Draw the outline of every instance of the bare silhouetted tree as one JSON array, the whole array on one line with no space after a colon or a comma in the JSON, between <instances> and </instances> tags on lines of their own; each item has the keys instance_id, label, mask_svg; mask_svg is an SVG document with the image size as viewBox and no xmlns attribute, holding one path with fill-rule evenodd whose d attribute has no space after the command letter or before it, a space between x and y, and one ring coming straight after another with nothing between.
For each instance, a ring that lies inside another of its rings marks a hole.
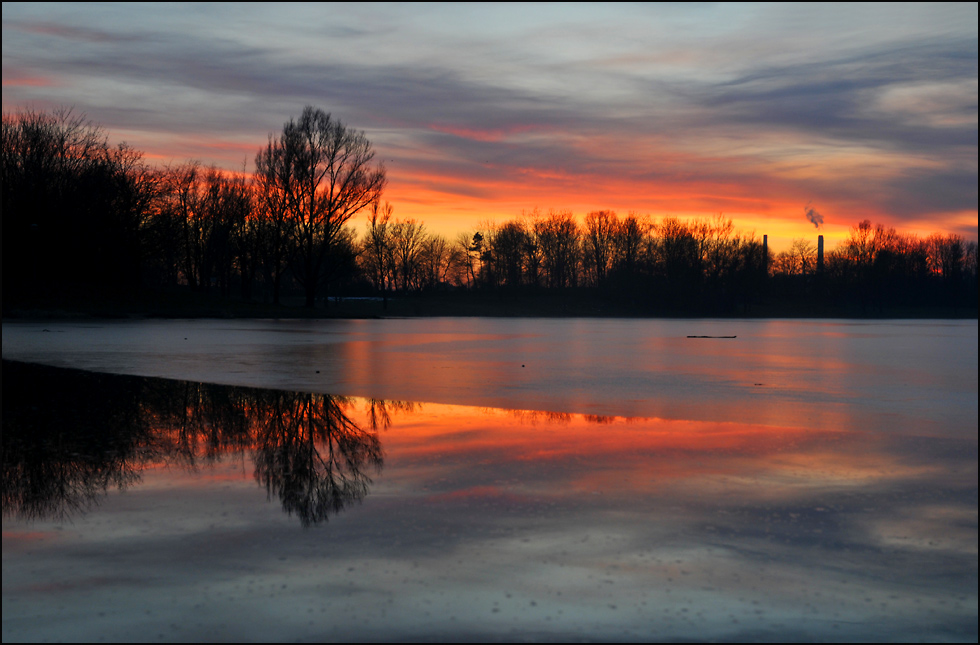
<instances>
[{"instance_id":1,"label":"bare silhouetted tree","mask_svg":"<svg viewBox=\"0 0 980 645\"><path fill-rule=\"evenodd\" d=\"M424 225L413 219L394 222L391 227L391 238L394 264L398 281L403 292L420 289L421 265L420 260L426 235Z\"/></svg>"},{"instance_id":2,"label":"bare silhouetted tree","mask_svg":"<svg viewBox=\"0 0 980 645\"><path fill-rule=\"evenodd\" d=\"M580 255L580 231L571 211L551 211L545 216L537 219L532 223L537 246L541 253L542 265L547 277L547 285L552 288L561 288L577 286L578 271Z\"/></svg>"},{"instance_id":3,"label":"bare silhouetted tree","mask_svg":"<svg viewBox=\"0 0 980 645\"><path fill-rule=\"evenodd\" d=\"M324 274L322 266L333 249L343 227L354 215L380 198L385 182L384 165L373 165L374 152L364 133L350 128L318 108L307 106L298 120L289 119L278 138L270 137L267 145L256 156L256 168L267 207L273 212L282 212L290 243L290 264L296 278L304 288L307 307L313 307Z\"/></svg>"},{"instance_id":4,"label":"bare silhouetted tree","mask_svg":"<svg viewBox=\"0 0 980 645\"><path fill-rule=\"evenodd\" d=\"M382 205L379 199L372 202L368 225L362 244L363 250L360 257L362 267L369 279L380 292L383 300L383 308L387 309L389 291L394 285L394 261L391 235L393 207L387 201Z\"/></svg>"},{"instance_id":5,"label":"bare silhouetted tree","mask_svg":"<svg viewBox=\"0 0 980 645\"><path fill-rule=\"evenodd\" d=\"M585 218L584 257L593 284L598 287L603 287L614 256L616 236L619 228L619 222L615 212L602 210L588 213Z\"/></svg>"}]
</instances>

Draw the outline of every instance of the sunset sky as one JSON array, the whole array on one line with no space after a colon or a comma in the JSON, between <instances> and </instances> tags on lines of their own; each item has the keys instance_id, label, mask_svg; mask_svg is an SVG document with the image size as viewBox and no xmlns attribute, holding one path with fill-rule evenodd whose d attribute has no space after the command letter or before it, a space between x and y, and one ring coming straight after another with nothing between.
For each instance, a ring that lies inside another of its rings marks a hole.
<instances>
[{"instance_id":1,"label":"sunset sky","mask_svg":"<svg viewBox=\"0 0 980 645\"><path fill-rule=\"evenodd\" d=\"M413 217L450 238L487 220L502 222L532 209L568 209L580 216L597 209L686 217L725 214L741 229L769 235L773 249L819 233L803 214L808 204L824 217L823 232L831 246L862 218L922 234L940 230L978 239L978 4L946 5L302 5L271 4L155 5L3 3L2 98L4 112L70 106L105 128L113 142L126 141L159 165L194 159L232 169L251 168L259 146L310 103L367 134L388 171L386 196L400 218Z\"/></svg>"}]
</instances>

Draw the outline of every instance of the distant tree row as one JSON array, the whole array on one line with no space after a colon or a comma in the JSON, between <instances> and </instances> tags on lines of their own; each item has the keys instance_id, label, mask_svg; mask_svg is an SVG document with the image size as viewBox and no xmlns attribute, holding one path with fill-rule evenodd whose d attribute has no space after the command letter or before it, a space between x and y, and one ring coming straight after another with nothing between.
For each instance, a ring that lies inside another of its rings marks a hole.
<instances>
[{"instance_id":1,"label":"distant tree row","mask_svg":"<svg viewBox=\"0 0 980 645\"><path fill-rule=\"evenodd\" d=\"M934 233L924 238L863 220L851 229L847 238L834 249L826 253L822 268L818 266L817 249L810 240L796 239L788 250L773 257L771 295L782 300L802 297L852 302L866 309L893 306L932 305L977 307L977 242L965 241L957 234Z\"/></svg>"},{"instance_id":2,"label":"distant tree row","mask_svg":"<svg viewBox=\"0 0 980 645\"><path fill-rule=\"evenodd\" d=\"M570 211L531 212L502 224L487 224L459 245L466 269L454 274L468 276L471 287L513 290L541 289L564 290L579 288L590 289L640 305L655 299L662 307L691 306L710 303L711 308L726 309L757 298L765 282L767 262L762 243L753 236L736 231L731 221L722 217L686 222L670 216L655 222L648 217L631 213L621 219L612 211L588 212L581 226Z\"/></svg>"},{"instance_id":3,"label":"distant tree row","mask_svg":"<svg viewBox=\"0 0 980 645\"><path fill-rule=\"evenodd\" d=\"M110 145L103 131L68 111L3 115L3 229L7 233L5 290L8 301L17 302L33 294L78 289L125 292L174 286L279 304L284 293L301 295L308 307L327 294L413 294L457 290L509 293L550 291L593 293L643 311L740 312L758 302L805 299L872 307L919 304L977 306L977 245L955 235L936 233L924 239L863 221L818 265L814 243L795 239L790 249L773 256L754 235L740 232L723 216L695 220L593 211L580 222L570 211L527 212L505 223L487 223L452 240L429 232L421 221L395 218L393 205L381 200L386 176L366 137L316 108L306 107L299 119L292 119L257 152L254 173L230 173L194 162L152 169L132 147ZM359 234L349 223L358 212L366 215L367 225Z\"/></svg>"}]
</instances>

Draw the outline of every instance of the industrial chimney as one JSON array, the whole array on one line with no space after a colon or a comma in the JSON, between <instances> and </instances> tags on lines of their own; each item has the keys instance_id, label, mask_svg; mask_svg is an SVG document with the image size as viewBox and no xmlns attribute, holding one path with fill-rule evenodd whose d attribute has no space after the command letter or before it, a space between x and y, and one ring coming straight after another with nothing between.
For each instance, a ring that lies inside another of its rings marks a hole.
<instances>
[{"instance_id":1,"label":"industrial chimney","mask_svg":"<svg viewBox=\"0 0 980 645\"><path fill-rule=\"evenodd\" d=\"M823 234L818 236L817 259L817 272L822 273L824 269L824 238Z\"/></svg>"}]
</instances>

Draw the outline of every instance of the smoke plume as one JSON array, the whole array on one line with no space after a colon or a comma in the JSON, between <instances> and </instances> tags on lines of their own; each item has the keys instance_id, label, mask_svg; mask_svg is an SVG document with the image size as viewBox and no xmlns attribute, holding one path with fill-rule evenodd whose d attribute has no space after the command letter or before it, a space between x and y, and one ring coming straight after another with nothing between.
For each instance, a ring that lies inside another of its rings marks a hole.
<instances>
[{"instance_id":1,"label":"smoke plume","mask_svg":"<svg viewBox=\"0 0 980 645\"><path fill-rule=\"evenodd\" d=\"M805 215L808 220L814 224L815 228L819 229L822 224L823 224L824 220L823 216L814 208L808 204L805 208Z\"/></svg>"}]
</instances>

